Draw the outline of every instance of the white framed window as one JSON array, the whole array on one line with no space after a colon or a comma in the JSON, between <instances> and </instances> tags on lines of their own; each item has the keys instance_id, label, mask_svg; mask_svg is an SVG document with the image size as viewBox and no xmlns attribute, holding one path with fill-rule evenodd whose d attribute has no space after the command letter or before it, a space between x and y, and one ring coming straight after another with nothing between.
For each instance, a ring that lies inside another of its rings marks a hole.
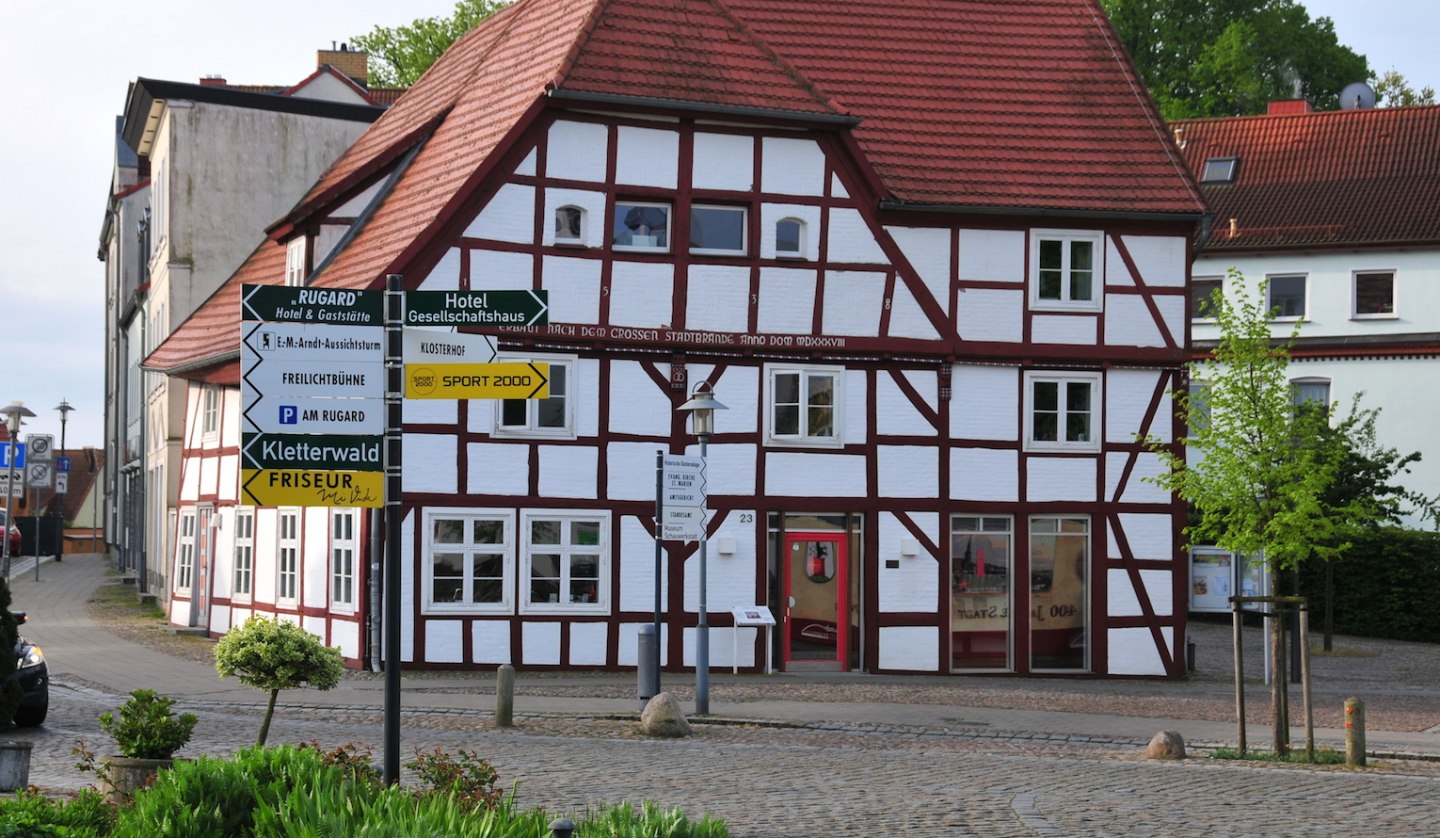
<instances>
[{"instance_id":1,"label":"white framed window","mask_svg":"<svg viewBox=\"0 0 1440 838\"><path fill-rule=\"evenodd\" d=\"M574 356L542 356L519 358L506 356L503 360L543 361L549 364L549 396L544 399L496 399L496 435L520 437L575 438L574 372L578 361Z\"/></svg>"},{"instance_id":2,"label":"white framed window","mask_svg":"<svg viewBox=\"0 0 1440 838\"><path fill-rule=\"evenodd\" d=\"M609 537L610 521L608 513L536 510L523 512L521 516L522 552L521 609L523 613L610 613L610 560Z\"/></svg>"},{"instance_id":3,"label":"white framed window","mask_svg":"<svg viewBox=\"0 0 1440 838\"><path fill-rule=\"evenodd\" d=\"M1305 318L1307 313L1307 276L1303 274L1287 274L1267 276L1267 306L1272 320L1300 320Z\"/></svg>"},{"instance_id":4,"label":"white framed window","mask_svg":"<svg viewBox=\"0 0 1440 838\"><path fill-rule=\"evenodd\" d=\"M664 203L617 201L615 205L615 215L611 238L612 247L617 250L662 253L669 253L669 241L671 206Z\"/></svg>"},{"instance_id":5,"label":"white framed window","mask_svg":"<svg viewBox=\"0 0 1440 838\"><path fill-rule=\"evenodd\" d=\"M786 217L776 222L775 232L776 236L776 258L805 258L806 250L806 225L803 220L792 217Z\"/></svg>"},{"instance_id":6,"label":"white framed window","mask_svg":"<svg viewBox=\"0 0 1440 838\"><path fill-rule=\"evenodd\" d=\"M354 611L356 603L356 560L358 543L356 531L357 513L353 510L331 509L330 567L331 593L330 601L332 609L340 611Z\"/></svg>"},{"instance_id":7,"label":"white framed window","mask_svg":"<svg viewBox=\"0 0 1440 838\"><path fill-rule=\"evenodd\" d=\"M1356 319L1392 319L1396 318L1394 271L1355 271L1352 277L1352 316Z\"/></svg>"},{"instance_id":8,"label":"white framed window","mask_svg":"<svg viewBox=\"0 0 1440 838\"><path fill-rule=\"evenodd\" d=\"M448 508L427 508L425 513L424 550L424 608L427 613L467 612L480 613L513 613L514 567L515 563L514 514L507 511Z\"/></svg>"},{"instance_id":9,"label":"white framed window","mask_svg":"<svg viewBox=\"0 0 1440 838\"><path fill-rule=\"evenodd\" d=\"M748 212L744 207L692 204L690 220L690 253L704 255L742 255L747 252L748 234Z\"/></svg>"},{"instance_id":10,"label":"white framed window","mask_svg":"<svg viewBox=\"0 0 1440 838\"><path fill-rule=\"evenodd\" d=\"M1331 379L1317 377L1296 378L1290 382L1292 405L1299 407L1309 405L1328 411L1331 403Z\"/></svg>"},{"instance_id":11,"label":"white framed window","mask_svg":"<svg viewBox=\"0 0 1440 838\"><path fill-rule=\"evenodd\" d=\"M1100 374L1080 372L1026 372L1025 377L1025 450L1098 451L1102 399Z\"/></svg>"},{"instance_id":12,"label":"white framed window","mask_svg":"<svg viewBox=\"0 0 1440 838\"><path fill-rule=\"evenodd\" d=\"M1192 321L1214 322L1216 315L1214 308L1214 293L1223 290L1223 277L1194 277L1191 282L1190 307L1190 317Z\"/></svg>"},{"instance_id":13,"label":"white framed window","mask_svg":"<svg viewBox=\"0 0 1440 838\"><path fill-rule=\"evenodd\" d=\"M287 243L285 285L299 288L305 284L306 250L306 237L302 235L292 239Z\"/></svg>"},{"instance_id":14,"label":"white framed window","mask_svg":"<svg viewBox=\"0 0 1440 838\"><path fill-rule=\"evenodd\" d=\"M246 602L250 601L252 593L254 550L254 529L255 515L253 507L236 508L234 542L232 600Z\"/></svg>"},{"instance_id":15,"label":"white framed window","mask_svg":"<svg viewBox=\"0 0 1440 838\"><path fill-rule=\"evenodd\" d=\"M196 545L197 520L195 508L188 508L181 511L179 516L174 577L174 590L178 593L189 593L192 586Z\"/></svg>"},{"instance_id":16,"label":"white framed window","mask_svg":"<svg viewBox=\"0 0 1440 838\"><path fill-rule=\"evenodd\" d=\"M584 208L572 204L559 207L555 210L554 225L555 244L560 245L584 245L586 232L587 214Z\"/></svg>"},{"instance_id":17,"label":"white framed window","mask_svg":"<svg viewBox=\"0 0 1440 838\"><path fill-rule=\"evenodd\" d=\"M279 510L277 521L276 605L296 605L298 598L298 576L300 553L299 524L300 510L292 509Z\"/></svg>"},{"instance_id":18,"label":"white framed window","mask_svg":"<svg viewBox=\"0 0 1440 838\"><path fill-rule=\"evenodd\" d=\"M766 365L766 425L767 443L781 445L838 446L842 444L843 369L831 367L795 367L780 365Z\"/></svg>"},{"instance_id":19,"label":"white framed window","mask_svg":"<svg viewBox=\"0 0 1440 838\"><path fill-rule=\"evenodd\" d=\"M201 402L202 428L202 435L205 441L213 441L217 439L219 434L220 416L221 391L218 386L206 384L202 386Z\"/></svg>"},{"instance_id":20,"label":"white framed window","mask_svg":"<svg viewBox=\"0 0 1440 838\"><path fill-rule=\"evenodd\" d=\"M1103 285L1103 272L1101 268L1101 234L1097 232L1046 230L1033 230L1031 234L1030 303L1032 308L1059 310L1078 310L1095 311L1101 308Z\"/></svg>"}]
</instances>

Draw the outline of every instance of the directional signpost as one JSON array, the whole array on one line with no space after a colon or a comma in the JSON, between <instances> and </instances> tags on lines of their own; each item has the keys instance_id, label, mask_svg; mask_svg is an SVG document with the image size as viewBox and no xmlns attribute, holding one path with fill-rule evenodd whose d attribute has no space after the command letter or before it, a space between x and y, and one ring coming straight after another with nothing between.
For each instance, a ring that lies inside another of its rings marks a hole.
<instances>
[{"instance_id":1,"label":"directional signpost","mask_svg":"<svg viewBox=\"0 0 1440 838\"><path fill-rule=\"evenodd\" d=\"M407 294L404 326L444 326L448 327L469 326L500 326L523 327L546 325L548 321L548 291L520 291L483 290L479 291L414 291Z\"/></svg>"},{"instance_id":2,"label":"directional signpost","mask_svg":"<svg viewBox=\"0 0 1440 838\"><path fill-rule=\"evenodd\" d=\"M704 475L704 463L700 458L666 454L663 458L662 491L662 516L661 520L662 536L663 540L698 541L704 538L704 533L707 497Z\"/></svg>"}]
</instances>

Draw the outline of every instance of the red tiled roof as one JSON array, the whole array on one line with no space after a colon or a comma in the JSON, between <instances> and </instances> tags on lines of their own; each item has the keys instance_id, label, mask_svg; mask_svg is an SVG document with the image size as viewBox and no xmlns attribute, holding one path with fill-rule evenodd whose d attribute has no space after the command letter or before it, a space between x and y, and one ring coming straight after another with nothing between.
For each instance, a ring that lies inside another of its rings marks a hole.
<instances>
[{"instance_id":1,"label":"red tiled roof","mask_svg":"<svg viewBox=\"0 0 1440 838\"><path fill-rule=\"evenodd\" d=\"M1180 121L1173 126L1183 137L1183 152L1192 170L1202 174L1207 159L1238 157L1234 182L1200 185L1215 220L1206 248L1228 250L1434 244L1440 241L1440 106L1431 106Z\"/></svg>"}]
</instances>

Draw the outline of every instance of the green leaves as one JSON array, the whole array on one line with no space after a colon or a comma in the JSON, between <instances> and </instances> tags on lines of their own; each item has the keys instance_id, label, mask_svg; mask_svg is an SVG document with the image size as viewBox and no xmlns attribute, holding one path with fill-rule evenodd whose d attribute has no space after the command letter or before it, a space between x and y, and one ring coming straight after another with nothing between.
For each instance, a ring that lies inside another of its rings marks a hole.
<instances>
[{"instance_id":1,"label":"green leaves","mask_svg":"<svg viewBox=\"0 0 1440 838\"><path fill-rule=\"evenodd\" d=\"M453 17L446 18L436 17L415 19L411 24L393 28L377 27L368 34L352 38L352 44L370 55L370 86L375 87L407 87L415 83L446 50L477 23L505 6L504 0L458 0Z\"/></svg>"},{"instance_id":2,"label":"green leaves","mask_svg":"<svg viewBox=\"0 0 1440 838\"><path fill-rule=\"evenodd\" d=\"M123 756L135 759L169 759L190 740L197 718L195 714L188 712L175 717L172 710L174 700L147 689L139 689L131 692L131 697L119 710L119 717L109 711L99 715L100 730L113 738Z\"/></svg>"},{"instance_id":3,"label":"green leaves","mask_svg":"<svg viewBox=\"0 0 1440 838\"><path fill-rule=\"evenodd\" d=\"M257 615L221 638L216 648L216 668L221 677L235 676L248 686L269 690L282 690L308 685L324 691L336 687L343 673L343 662L338 649L324 646L319 639L295 624L266 619Z\"/></svg>"}]
</instances>

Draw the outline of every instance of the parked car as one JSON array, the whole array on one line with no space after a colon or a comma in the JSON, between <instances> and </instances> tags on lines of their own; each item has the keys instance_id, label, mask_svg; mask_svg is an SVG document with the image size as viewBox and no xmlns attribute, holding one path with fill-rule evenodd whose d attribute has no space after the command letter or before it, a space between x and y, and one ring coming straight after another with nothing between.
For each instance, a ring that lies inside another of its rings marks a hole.
<instances>
[{"instance_id":1,"label":"parked car","mask_svg":"<svg viewBox=\"0 0 1440 838\"><path fill-rule=\"evenodd\" d=\"M9 555L16 556L20 553L22 536L18 527L8 520L8 513L5 509L0 509L0 526L8 531L9 545Z\"/></svg>"},{"instance_id":2,"label":"parked car","mask_svg":"<svg viewBox=\"0 0 1440 838\"><path fill-rule=\"evenodd\" d=\"M14 723L21 727L35 727L43 724L48 713L48 668L41 648L21 635L15 645L18 659L16 671L9 677L19 682L24 694L14 716ZM18 624L23 624L27 618L26 612L12 612Z\"/></svg>"}]
</instances>

